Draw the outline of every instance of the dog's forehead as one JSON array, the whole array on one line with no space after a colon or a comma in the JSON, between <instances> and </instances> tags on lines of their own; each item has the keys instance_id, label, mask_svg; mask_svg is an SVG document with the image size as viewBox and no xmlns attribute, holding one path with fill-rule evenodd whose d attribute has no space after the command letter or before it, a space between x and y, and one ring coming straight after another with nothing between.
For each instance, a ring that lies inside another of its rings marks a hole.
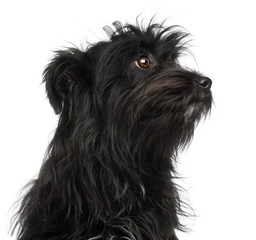
<instances>
[{"instance_id":1,"label":"dog's forehead","mask_svg":"<svg viewBox=\"0 0 256 240\"><path fill-rule=\"evenodd\" d=\"M180 27L175 25L176 26L165 27L161 24L151 23L145 27L138 25L130 25L132 24L122 25L119 21L114 23L115 30L109 27L104 28L110 39L110 43L114 44L120 48L127 48L132 50L140 51L142 49L149 51L154 54L163 55L171 55L175 58L184 50L185 46L184 40L189 34L182 31Z\"/></svg>"}]
</instances>

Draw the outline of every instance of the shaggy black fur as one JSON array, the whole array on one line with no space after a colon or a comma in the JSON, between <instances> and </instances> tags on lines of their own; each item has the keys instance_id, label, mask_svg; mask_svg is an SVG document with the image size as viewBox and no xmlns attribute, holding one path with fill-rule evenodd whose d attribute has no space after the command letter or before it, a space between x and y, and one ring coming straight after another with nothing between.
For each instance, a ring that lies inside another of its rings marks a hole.
<instances>
[{"instance_id":1,"label":"shaggy black fur","mask_svg":"<svg viewBox=\"0 0 256 240\"><path fill-rule=\"evenodd\" d=\"M98 239L111 240L118 239L141 240L176 240L175 229L182 229L183 225L179 222L178 215L182 214L181 203L174 180L175 176L174 165L178 150L182 148L191 140L195 126L202 116L206 116L210 109L212 100L210 89L212 80L194 71L181 67L177 59L185 49L184 39L189 35L176 26L168 27L150 22L146 28L140 25L123 25L119 22L114 22L115 31L109 27L104 28L110 37L109 41L99 42L91 46L85 51L74 48L58 51L44 72L44 80L49 100L59 118L59 122L37 179L33 181L22 201L15 221L19 240L94 240Z\"/></svg>"}]
</instances>

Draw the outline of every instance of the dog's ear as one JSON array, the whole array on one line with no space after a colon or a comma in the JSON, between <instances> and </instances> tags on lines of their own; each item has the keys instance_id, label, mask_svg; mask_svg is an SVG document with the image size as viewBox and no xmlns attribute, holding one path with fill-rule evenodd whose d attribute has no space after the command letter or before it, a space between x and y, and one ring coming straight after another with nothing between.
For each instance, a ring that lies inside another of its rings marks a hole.
<instances>
[{"instance_id":1,"label":"dog's ear","mask_svg":"<svg viewBox=\"0 0 256 240\"><path fill-rule=\"evenodd\" d=\"M81 81L85 81L89 76L89 71L86 63L88 62L87 58L86 53L76 48L70 48L65 50L57 51L52 61L48 64L43 73L43 82L45 83L47 95L50 102L56 114L60 114L63 109L65 102L68 103L69 100L74 89Z\"/></svg>"}]
</instances>

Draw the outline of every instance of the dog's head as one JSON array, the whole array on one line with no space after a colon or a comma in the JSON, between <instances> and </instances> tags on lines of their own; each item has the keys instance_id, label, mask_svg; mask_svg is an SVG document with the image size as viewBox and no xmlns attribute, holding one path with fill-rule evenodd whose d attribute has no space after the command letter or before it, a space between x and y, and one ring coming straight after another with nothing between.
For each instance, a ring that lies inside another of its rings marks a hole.
<instances>
[{"instance_id":1,"label":"dog's head","mask_svg":"<svg viewBox=\"0 0 256 240\"><path fill-rule=\"evenodd\" d=\"M144 149L158 143L162 140L169 143L174 149L185 145L192 137L195 125L199 120L209 112L212 102L211 89L211 80L201 74L183 67L179 63L179 57L185 49L185 39L188 34L180 31L178 27L164 27L160 24L151 23L145 28L135 25L123 25L119 22L114 22L115 31L108 27L104 28L110 37L109 41L99 42L91 46L85 51L73 48L57 52L51 63L45 68L44 79L49 100L57 114L61 114L62 122L73 124L77 130L80 127L84 128L98 129L97 136L106 136L110 142L115 142L116 146L124 143L133 148L133 151L140 148L143 143Z\"/></svg>"}]
</instances>

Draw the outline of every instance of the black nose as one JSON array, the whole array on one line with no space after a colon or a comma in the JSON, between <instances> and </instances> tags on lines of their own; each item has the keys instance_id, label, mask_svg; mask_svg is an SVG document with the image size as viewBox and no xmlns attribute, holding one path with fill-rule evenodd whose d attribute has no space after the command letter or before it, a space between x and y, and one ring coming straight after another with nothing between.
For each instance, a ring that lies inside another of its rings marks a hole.
<instances>
[{"instance_id":1,"label":"black nose","mask_svg":"<svg viewBox=\"0 0 256 240\"><path fill-rule=\"evenodd\" d=\"M210 78L206 77L202 77L202 78L196 80L196 81L199 85L200 87L206 89L210 89L212 84L212 82Z\"/></svg>"}]
</instances>

